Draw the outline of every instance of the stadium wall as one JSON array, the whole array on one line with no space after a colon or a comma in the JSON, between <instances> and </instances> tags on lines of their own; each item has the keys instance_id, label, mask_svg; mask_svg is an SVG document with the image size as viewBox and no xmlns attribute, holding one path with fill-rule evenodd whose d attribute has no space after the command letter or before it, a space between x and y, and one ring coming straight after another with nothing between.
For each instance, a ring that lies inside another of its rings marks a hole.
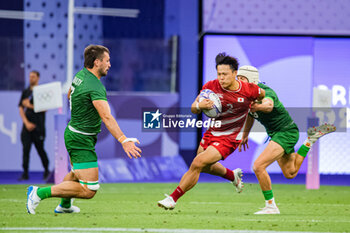
<instances>
[{"instance_id":1,"label":"stadium wall","mask_svg":"<svg viewBox=\"0 0 350 233\"><path fill-rule=\"evenodd\" d=\"M321 86L333 91L333 108L343 108L349 113L348 91L347 93L349 75L346 67L349 67L350 35L350 23L345 20L349 16L350 3L346 1L304 1L300 0L292 1L283 0L261 1L257 0L249 1L237 0L233 1L225 0L221 1L209 0L202 0L201 35L208 35L212 38L216 36L219 40L207 46L207 47L218 52L219 48L225 47L235 56L239 57L241 64L250 64L259 68L261 72L261 80L273 86L284 103L288 106L311 107L312 93L311 88ZM324 174L349 174L348 159L349 149L346 142L350 137L350 133L342 132L330 135L320 140L320 171ZM309 63L309 71L300 73L304 77L302 88L309 85L309 90L298 90L298 96L291 99L287 93L293 89L288 80L280 65L287 59L301 59L301 55L310 62L303 62L290 70L295 75L301 68ZM288 40L288 36L298 36L295 40L305 40L299 45L291 42L286 48L290 47L293 51L290 55L284 54L281 58L277 57L286 51L280 49L279 44ZM212 78L207 76L211 71L205 63L210 63L211 59L205 53L209 51L204 49L203 64L204 81ZM321 116L321 121L333 121L338 116L329 113ZM336 120L349 128L349 117L345 115L340 119ZM281 40L271 45L265 44L264 39L274 40L280 36ZM274 72L269 74L266 69L270 66L279 63ZM278 172L278 166L271 166L270 171ZM304 46L308 51L298 55ZM305 132L300 138L299 143L305 138ZM302 173L306 171L305 165L301 169ZM343 69L337 69L340 65ZM274 80L274 76L278 78Z\"/></svg>"},{"instance_id":2,"label":"stadium wall","mask_svg":"<svg viewBox=\"0 0 350 233\"><path fill-rule=\"evenodd\" d=\"M300 0L294 1L245 1L241 0L231 1L225 0L221 1L203 0L203 19L199 19L198 5L200 5L200 1L173 1L167 0L165 4L164 25L164 36L178 33L180 37L180 72L179 80L180 106L188 106L194 98L198 80L197 64L198 40L198 20L203 22L201 31L208 32L243 33L306 34L349 35L349 22L345 20L349 15L349 2L342 0L332 1L332 5L327 1L304 1ZM67 1L60 0L56 1L42 1L24 0L23 5L25 10L36 11L41 11L45 13L43 22L25 22L23 26L26 40L24 44L24 79L28 85L27 77L30 69L37 69L42 70L42 83L53 81L60 81L65 80L66 54L66 34L67 28L66 19ZM103 35L102 22L98 17L81 16L81 18L76 17L78 24L76 28L75 39L80 42L75 45L75 49L80 50L88 43L100 43ZM6 104L2 113L4 117L4 128L9 129L16 123L18 137L21 126L17 108L10 111ZM195 151L197 145L195 136L190 133L180 133L180 148L184 153ZM1 164L5 164L2 169L8 169L9 160L15 158L12 164L16 164L15 170L20 170L21 153L19 149L22 145L16 144L16 152L10 149L7 156L1 156ZM1 147L6 150L7 146L15 146L11 143L11 139L3 129L0 134ZM31 170L36 171L41 170L41 165L34 149L32 153ZM14 98L13 105L17 106L20 93L12 93L2 92L2 99ZM102 6L103 1L77 1L75 5ZM52 162L53 150L53 139L47 138L46 147ZM53 115L57 112L48 113L47 124L49 132L53 132ZM81 55L74 58L75 63L74 68L76 72L81 66ZM91 26L95 33L91 35ZM194 155L188 153L189 157Z\"/></svg>"},{"instance_id":3,"label":"stadium wall","mask_svg":"<svg viewBox=\"0 0 350 233\"><path fill-rule=\"evenodd\" d=\"M350 35L350 21L346 19L350 18L350 3L346 0L336 0L332 1L326 0L262 0L252 0L248 1L242 0L202 0L203 7L202 16L202 32L229 33L273 34L284 34L321 35Z\"/></svg>"}]
</instances>

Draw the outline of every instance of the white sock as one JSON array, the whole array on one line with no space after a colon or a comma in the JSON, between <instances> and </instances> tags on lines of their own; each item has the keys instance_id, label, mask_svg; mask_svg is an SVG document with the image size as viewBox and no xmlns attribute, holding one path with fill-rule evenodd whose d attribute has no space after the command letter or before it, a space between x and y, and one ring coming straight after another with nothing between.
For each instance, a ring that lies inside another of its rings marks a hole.
<instances>
[{"instance_id":1,"label":"white sock","mask_svg":"<svg viewBox=\"0 0 350 233\"><path fill-rule=\"evenodd\" d=\"M304 145L309 148L311 148L313 144L317 141L318 138L315 138L309 137L304 141L303 145Z\"/></svg>"},{"instance_id":2,"label":"white sock","mask_svg":"<svg viewBox=\"0 0 350 233\"><path fill-rule=\"evenodd\" d=\"M268 206L274 206L275 208L276 204L274 198L273 198L269 200L266 200L265 202L267 207Z\"/></svg>"}]
</instances>

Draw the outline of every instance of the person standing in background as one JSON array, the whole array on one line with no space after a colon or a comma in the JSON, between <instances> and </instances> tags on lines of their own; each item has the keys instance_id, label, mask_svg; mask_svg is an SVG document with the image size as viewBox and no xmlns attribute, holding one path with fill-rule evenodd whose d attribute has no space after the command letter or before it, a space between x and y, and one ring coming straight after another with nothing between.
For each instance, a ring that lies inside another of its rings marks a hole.
<instances>
[{"instance_id":1,"label":"person standing in background","mask_svg":"<svg viewBox=\"0 0 350 233\"><path fill-rule=\"evenodd\" d=\"M43 179L47 179L50 173L48 168L49 162L47 155L44 149L45 131L45 112L34 113L34 109L33 100L33 95L32 95L34 86L37 86L40 78L40 73L34 70L29 73L29 86L27 89L23 90L19 104L19 111L23 124L21 135L21 140L23 147L23 161L22 165L23 169L23 173L19 179L20 181L29 179L29 173L28 175L29 165L29 160L31 147L33 142L43 164L44 172Z\"/></svg>"}]
</instances>

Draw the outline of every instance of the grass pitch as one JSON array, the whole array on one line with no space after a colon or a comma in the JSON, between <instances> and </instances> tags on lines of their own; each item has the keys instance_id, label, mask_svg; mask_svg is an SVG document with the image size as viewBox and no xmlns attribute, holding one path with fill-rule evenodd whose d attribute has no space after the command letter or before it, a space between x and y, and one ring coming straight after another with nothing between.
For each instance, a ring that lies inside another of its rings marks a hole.
<instances>
[{"instance_id":1,"label":"grass pitch","mask_svg":"<svg viewBox=\"0 0 350 233\"><path fill-rule=\"evenodd\" d=\"M230 183L200 183L192 190L187 193L179 200L175 209L166 211L157 206L157 201L164 198L164 193L170 193L176 188L177 184L171 183L130 183L125 184L102 184L100 189L94 198L90 200L84 200L76 199L74 203L82 209L80 214L57 214L53 212L60 200L56 198L52 198L42 201L36 210L36 215L29 215L26 210L26 185L0 185L0 232L31 232L27 228L49 229L60 227L89 228L133 228L146 229L150 228L169 229L219 229L242 230L296 231L325 232L350 232L350 187L330 186L321 186L320 190L306 190L304 185L273 185L273 190L276 202L281 212L281 215L253 215L259 208L264 206L264 200L258 184L245 184L245 190L240 194L236 193ZM32 232L43 232L40 230L32 230ZM14 231L10 228L19 228ZM55 232L46 230L45 232Z\"/></svg>"}]
</instances>

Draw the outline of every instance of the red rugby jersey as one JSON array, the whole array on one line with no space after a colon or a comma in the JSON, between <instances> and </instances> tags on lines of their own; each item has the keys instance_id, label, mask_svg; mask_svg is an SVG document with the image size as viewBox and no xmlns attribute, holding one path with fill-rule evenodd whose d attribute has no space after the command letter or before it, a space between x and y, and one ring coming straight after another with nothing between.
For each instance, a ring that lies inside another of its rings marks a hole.
<instances>
[{"instance_id":1,"label":"red rugby jersey","mask_svg":"<svg viewBox=\"0 0 350 233\"><path fill-rule=\"evenodd\" d=\"M227 136L231 140L238 140L237 137L243 126L245 121L252 101L256 100L260 94L261 91L259 87L255 84L238 81L239 85L238 89L234 91L227 90L222 88L217 79L215 79L206 83L202 88L202 90L209 89L218 95L221 101L222 107L222 113L215 119L221 121L221 128L211 127L207 130L214 136Z\"/></svg>"}]
</instances>

